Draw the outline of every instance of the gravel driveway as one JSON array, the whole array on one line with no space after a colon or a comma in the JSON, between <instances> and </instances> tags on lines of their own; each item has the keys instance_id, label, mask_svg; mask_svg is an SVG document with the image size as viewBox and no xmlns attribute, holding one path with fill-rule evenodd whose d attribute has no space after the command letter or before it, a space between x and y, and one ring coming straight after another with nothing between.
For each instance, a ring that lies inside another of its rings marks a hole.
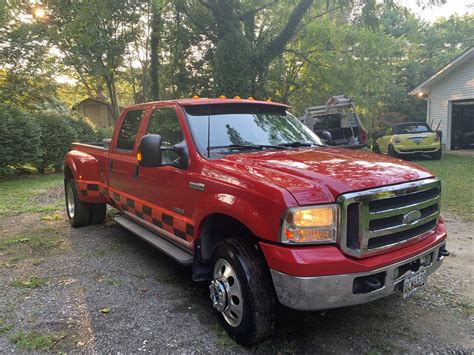
<instances>
[{"instance_id":1,"label":"gravel driveway","mask_svg":"<svg viewBox=\"0 0 474 355\"><path fill-rule=\"evenodd\" d=\"M202 352L267 352L290 353L294 352L377 353L463 352L470 353L474 352L473 239L474 223L461 221L452 216L447 217L450 236L448 247L453 253L438 272L430 278L428 287L406 302L395 296L364 305L334 310L323 313L291 311L282 307L279 311L277 327L272 338L250 348L244 348L234 343L225 333L211 307L206 284L192 282L190 269L184 268L118 226L109 219L105 225L73 229L69 227L64 212L30 213L0 218L0 352L32 350L62 351L139 352L195 351Z\"/></svg>"}]
</instances>

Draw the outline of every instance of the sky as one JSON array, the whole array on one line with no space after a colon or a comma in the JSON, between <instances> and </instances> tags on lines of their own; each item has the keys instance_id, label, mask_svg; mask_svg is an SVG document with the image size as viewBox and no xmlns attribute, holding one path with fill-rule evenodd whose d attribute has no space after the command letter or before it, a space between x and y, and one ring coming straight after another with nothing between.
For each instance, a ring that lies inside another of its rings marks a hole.
<instances>
[{"instance_id":1,"label":"sky","mask_svg":"<svg viewBox=\"0 0 474 355\"><path fill-rule=\"evenodd\" d=\"M407 7L417 14L422 19L430 22L434 22L437 17L448 17L456 13L460 15L463 15L467 13L474 13L474 0L447 0L445 5L438 6L424 7L417 5L417 0L399 0L398 3Z\"/></svg>"}]
</instances>

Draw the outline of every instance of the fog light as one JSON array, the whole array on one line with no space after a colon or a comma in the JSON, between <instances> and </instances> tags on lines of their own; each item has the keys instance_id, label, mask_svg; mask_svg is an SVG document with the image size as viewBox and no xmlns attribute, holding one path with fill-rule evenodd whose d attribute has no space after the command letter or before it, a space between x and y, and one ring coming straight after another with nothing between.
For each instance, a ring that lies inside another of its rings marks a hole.
<instances>
[{"instance_id":1,"label":"fog light","mask_svg":"<svg viewBox=\"0 0 474 355\"><path fill-rule=\"evenodd\" d=\"M427 266L431 264L432 257L432 253L430 253L425 255L420 258L420 265L423 266Z\"/></svg>"}]
</instances>

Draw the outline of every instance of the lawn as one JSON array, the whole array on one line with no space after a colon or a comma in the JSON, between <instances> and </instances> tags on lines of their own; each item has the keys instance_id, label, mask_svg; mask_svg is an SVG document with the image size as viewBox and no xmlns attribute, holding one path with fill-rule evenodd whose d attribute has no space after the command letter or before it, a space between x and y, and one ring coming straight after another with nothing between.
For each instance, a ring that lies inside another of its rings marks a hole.
<instances>
[{"instance_id":1,"label":"lawn","mask_svg":"<svg viewBox=\"0 0 474 355\"><path fill-rule=\"evenodd\" d=\"M30 212L50 212L62 208L63 200L59 194L62 189L62 174L52 174L50 175L38 175L23 177L17 179L0 182L0 216ZM440 161L426 160L413 161L431 170L442 180L442 210L467 220L474 221L474 157L457 156L446 153ZM46 205L43 200L47 200Z\"/></svg>"},{"instance_id":2,"label":"lawn","mask_svg":"<svg viewBox=\"0 0 474 355\"><path fill-rule=\"evenodd\" d=\"M442 203L441 210L470 221L474 221L474 157L461 156L457 156L445 153L440 161L426 160L422 160L414 162L432 170L442 181Z\"/></svg>"},{"instance_id":3,"label":"lawn","mask_svg":"<svg viewBox=\"0 0 474 355\"><path fill-rule=\"evenodd\" d=\"M0 216L32 212L48 212L57 210L61 208L63 203L63 199L60 194L63 184L63 174L51 174L49 175L43 175L23 176L18 178L0 182Z\"/></svg>"}]
</instances>

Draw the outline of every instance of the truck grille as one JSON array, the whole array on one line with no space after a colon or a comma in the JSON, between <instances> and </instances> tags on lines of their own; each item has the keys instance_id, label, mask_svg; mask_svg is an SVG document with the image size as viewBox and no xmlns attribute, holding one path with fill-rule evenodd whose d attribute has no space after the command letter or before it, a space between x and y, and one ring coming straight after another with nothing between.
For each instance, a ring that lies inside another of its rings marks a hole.
<instances>
[{"instance_id":1,"label":"truck grille","mask_svg":"<svg viewBox=\"0 0 474 355\"><path fill-rule=\"evenodd\" d=\"M400 247L419 240L435 228L439 214L439 210L441 186L438 179L433 178L413 182L379 188L341 195L338 200L341 206L341 231L339 237L340 246L345 253L357 257L363 257L380 253Z\"/></svg>"}]
</instances>

